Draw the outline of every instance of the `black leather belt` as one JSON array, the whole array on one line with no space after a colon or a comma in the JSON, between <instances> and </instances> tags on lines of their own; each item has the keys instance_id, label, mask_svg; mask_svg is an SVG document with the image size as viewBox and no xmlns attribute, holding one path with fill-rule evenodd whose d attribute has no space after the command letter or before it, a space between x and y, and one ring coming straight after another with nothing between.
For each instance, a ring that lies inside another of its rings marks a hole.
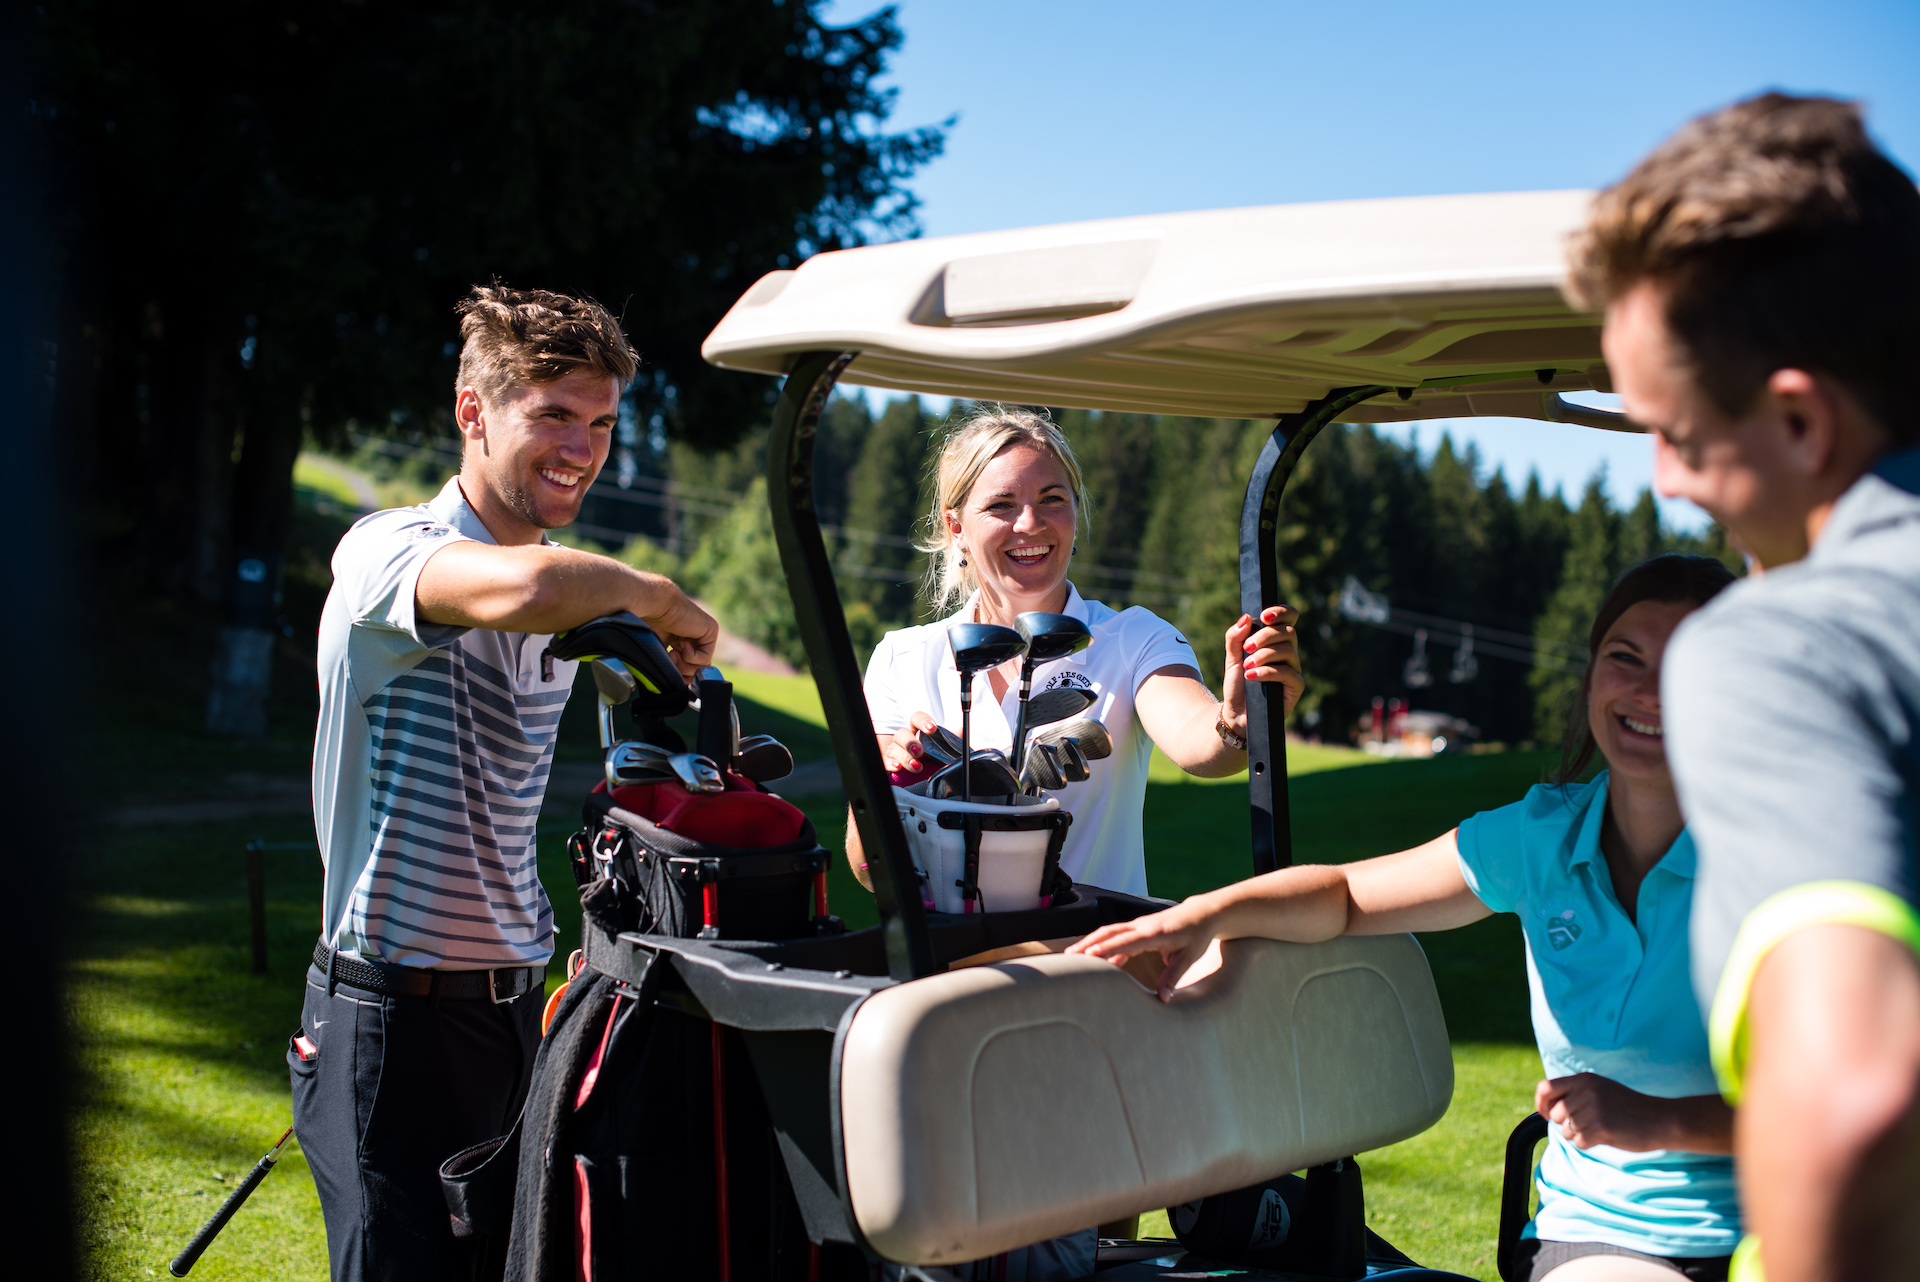
<instances>
[{"instance_id":1,"label":"black leather belt","mask_svg":"<svg viewBox=\"0 0 1920 1282\"><path fill-rule=\"evenodd\" d=\"M314 966L327 977L329 995L337 983L382 994L430 997L452 1000L476 1000L484 998L496 1004L508 1003L530 992L544 990L546 967L501 967L488 970L452 970L405 967L343 955L331 948L324 940L318 940L312 958Z\"/></svg>"}]
</instances>

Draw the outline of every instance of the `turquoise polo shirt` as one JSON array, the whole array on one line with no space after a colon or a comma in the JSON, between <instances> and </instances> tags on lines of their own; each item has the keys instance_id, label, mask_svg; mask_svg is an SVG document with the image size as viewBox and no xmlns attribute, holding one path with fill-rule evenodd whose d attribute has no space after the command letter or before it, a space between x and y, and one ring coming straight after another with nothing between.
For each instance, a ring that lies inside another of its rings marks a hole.
<instances>
[{"instance_id":1,"label":"turquoise polo shirt","mask_svg":"<svg viewBox=\"0 0 1920 1282\"><path fill-rule=\"evenodd\" d=\"M1592 1072L1648 1095L1672 1098L1718 1093L1706 1030L1690 981L1689 923L1695 870L1694 842L1685 830L1641 883L1634 920L1620 907L1600 842L1609 778L1605 772L1586 785L1534 787L1521 802L1470 817L1458 829L1459 862L1470 889L1491 910L1519 915L1524 934L1533 1026L1547 1078ZM1630 1152L1605 1146L1576 1150L1553 1125L1537 1174L1541 1208L1525 1233L1545 1240L1608 1243L1664 1257L1730 1255L1741 1236L1737 1195L1731 1158L1674 1151Z\"/></svg>"}]
</instances>

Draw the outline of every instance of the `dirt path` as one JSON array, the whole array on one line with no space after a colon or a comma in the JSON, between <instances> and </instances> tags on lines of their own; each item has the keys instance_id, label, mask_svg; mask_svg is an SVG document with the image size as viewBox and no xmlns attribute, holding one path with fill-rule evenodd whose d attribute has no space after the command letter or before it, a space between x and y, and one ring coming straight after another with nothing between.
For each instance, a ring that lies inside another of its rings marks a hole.
<instances>
[{"instance_id":1,"label":"dirt path","mask_svg":"<svg viewBox=\"0 0 1920 1282\"><path fill-rule=\"evenodd\" d=\"M301 461L314 470L324 473L348 487L354 493L357 510L363 514L378 510L383 506L374 481L363 473L336 459L308 451L301 454Z\"/></svg>"}]
</instances>

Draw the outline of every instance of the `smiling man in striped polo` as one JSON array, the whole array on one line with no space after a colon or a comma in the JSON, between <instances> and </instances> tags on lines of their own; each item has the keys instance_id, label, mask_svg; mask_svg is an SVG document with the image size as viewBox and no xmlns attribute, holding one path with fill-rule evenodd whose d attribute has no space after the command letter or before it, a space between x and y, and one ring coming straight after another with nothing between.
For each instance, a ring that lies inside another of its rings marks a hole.
<instances>
[{"instance_id":1,"label":"smiling man in striped polo","mask_svg":"<svg viewBox=\"0 0 1920 1282\"><path fill-rule=\"evenodd\" d=\"M320 712L313 771L315 821L326 870L323 929L307 979L302 1031L289 1051L297 1132L320 1189L334 1279L444 1277L458 1256L436 1171L446 1156L507 1131L521 1106L539 1040L545 966L553 951L552 911L537 877L535 825L575 664L542 656L553 633L625 609L650 621L688 673L709 660L717 625L667 579L548 542L545 531L571 524L607 456L620 398L638 363L616 320L593 301L494 286L478 288L460 305L462 344L454 414L463 438L462 469L430 503L366 516L339 543L319 638Z\"/></svg>"}]
</instances>

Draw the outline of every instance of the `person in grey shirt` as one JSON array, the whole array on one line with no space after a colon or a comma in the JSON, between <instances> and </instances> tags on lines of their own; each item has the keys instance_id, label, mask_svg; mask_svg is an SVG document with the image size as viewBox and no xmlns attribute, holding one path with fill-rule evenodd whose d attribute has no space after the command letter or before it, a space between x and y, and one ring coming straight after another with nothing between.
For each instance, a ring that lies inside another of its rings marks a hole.
<instances>
[{"instance_id":1,"label":"person in grey shirt","mask_svg":"<svg viewBox=\"0 0 1920 1282\"><path fill-rule=\"evenodd\" d=\"M554 949L552 911L537 876L536 820L575 666L545 653L553 633L625 609L651 622L688 675L710 658L717 625L667 579L551 543L545 531L571 524L607 457L620 399L638 364L617 322L599 304L550 292L480 287L460 306L463 342L453 414L464 439L461 469L431 502L362 518L339 543L319 637L320 712L314 752L314 812L326 873L322 930L308 975L301 1030L289 1048L296 1130L320 1191L334 1279L453 1277L464 1265L437 1176L447 1156L505 1133L520 1110L540 1039L545 967Z\"/></svg>"},{"instance_id":2,"label":"person in grey shirt","mask_svg":"<svg viewBox=\"0 0 1920 1282\"><path fill-rule=\"evenodd\" d=\"M1871 141L1853 104L1771 93L1691 122L1600 198L1574 249L1574 291L1605 312L1602 351L1628 415L1655 433L1656 481L1663 493L1693 499L1748 553L1753 574L1682 625L1668 651L1662 685L1670 763L1700 858L1691 926L1694 974L1723 1091L1737 1105L1736 1156L1748 1236L1736 1254L1732 1278L1775 1282L1912 1276L1920 1265L1920 915L1916 915L1916 809L1920 793L1920 415L1910 393L1920 356L1920 190Z\"/></svg>"}]
</instances>

